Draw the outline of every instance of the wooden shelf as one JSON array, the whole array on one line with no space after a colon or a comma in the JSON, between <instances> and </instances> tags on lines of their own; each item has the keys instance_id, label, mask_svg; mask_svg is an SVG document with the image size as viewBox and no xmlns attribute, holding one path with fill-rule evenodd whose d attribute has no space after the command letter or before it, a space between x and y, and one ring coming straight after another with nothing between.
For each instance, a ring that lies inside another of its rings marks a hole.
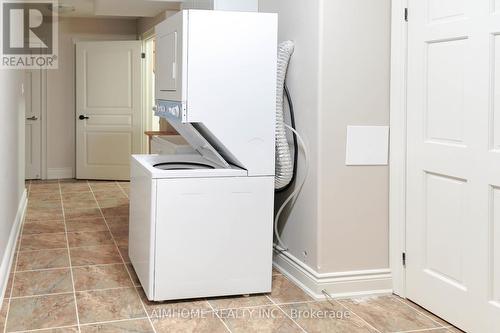
<instances>
[{"instance_id":1,"label":"wooden shelf","mask_svg":"<svg viewBox=\"0 0 500 333\"><path fill-rule=\"evenodd\" d=\"M144 133L147 137L148 135L148 153L151 154L151 142L153 137L156 136L176 135L179 135L175 132L169 131L145 131Z\"/></svg>"}]
</instances>

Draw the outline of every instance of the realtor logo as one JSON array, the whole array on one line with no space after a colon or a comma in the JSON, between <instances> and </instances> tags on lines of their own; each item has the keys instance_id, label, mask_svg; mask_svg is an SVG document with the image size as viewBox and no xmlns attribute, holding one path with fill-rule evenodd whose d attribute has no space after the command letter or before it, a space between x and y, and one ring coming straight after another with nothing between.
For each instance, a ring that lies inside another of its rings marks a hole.
<instances>
[{"instance_id":1,"label":"realtor logo","mask_svg":"<svg viewBox=\"0 0 500 333\"><path fill-rule=\"evenodd\" d=\"M57 68L57 22L53 8L57 8L57 1L25 1L1 0L2 20L1 28L2 48L2 55L0 68L29 69L41 68L52 69Z\"/></svg>"}]
</instances>

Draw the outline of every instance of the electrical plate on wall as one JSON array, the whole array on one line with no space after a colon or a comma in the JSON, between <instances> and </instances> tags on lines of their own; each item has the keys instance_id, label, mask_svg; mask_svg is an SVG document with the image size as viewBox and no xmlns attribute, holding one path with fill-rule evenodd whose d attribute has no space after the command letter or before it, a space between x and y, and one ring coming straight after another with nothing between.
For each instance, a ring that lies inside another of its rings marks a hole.
<instances>
[{"instance_id":1,"label":"electrical plate on wall","mask_svg":"<svg viewBox=\"0 0 500 333\"><path fill-rule=\"evenodd\" d=\"M347 129L346 152L346 165L352 166L359 165L388 165L389 143L389 126L348 126Z\"/></svg>"}]
</instances>

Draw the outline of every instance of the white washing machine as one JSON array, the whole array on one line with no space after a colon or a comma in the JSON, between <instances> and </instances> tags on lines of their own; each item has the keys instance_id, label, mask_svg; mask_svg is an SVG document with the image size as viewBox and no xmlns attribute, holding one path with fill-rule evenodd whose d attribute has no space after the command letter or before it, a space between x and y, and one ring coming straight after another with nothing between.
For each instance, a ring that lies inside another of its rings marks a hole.
<instances>
[{"instance_id":1,"label":"white washing machine","mask_svg":"<svg viewBox=\"0 0 500 333\"><path fill-rule=\"evenodd\" d=\"M247 177L245 170L235 167L223 168L198 155L177 155L173 156L135 156L132 166L132 182L130 191L132 206L130 233L130 257L148 298L155 301L267 292L271 291L273 187L274 177Z\"/></svg>"},{"instance_id":2,"label":"white washing machine","mask_svg":"<svg viewBox=\"0 0 500 333\"><path fill-rule=\"evenodd\" d=\"M276 14L190 10L184 10L156 26L157 52L156 116L165 117L196 153L188 155L133 155L131 163L129 256L148 298L155 301L271 292L274 193L277 38L277 18Z\"/></svg>"}]
</instances>

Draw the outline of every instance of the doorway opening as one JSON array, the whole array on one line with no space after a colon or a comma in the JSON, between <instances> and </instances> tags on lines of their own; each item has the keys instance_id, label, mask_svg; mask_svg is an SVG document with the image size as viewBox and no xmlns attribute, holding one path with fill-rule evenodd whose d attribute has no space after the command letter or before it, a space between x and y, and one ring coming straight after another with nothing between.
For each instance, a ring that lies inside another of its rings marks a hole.
<instances>
[{"instance_id":1,"label":"doorway opening","mask_svg":"<svg viewBox=\"0 0 500 333\"><path fill-rule=\"evenodd\" d=\"M156 38L153 30L152 30L146 34L143 40L143 50L144 54L143 71L144 116L144 132L160 132L160 118L155 116L152 111L155 104L155 70L156 48ZM148 138L145 134L143 137L143 152L148 152L149 142Z\"/></svg>"},{"instance_id":2,"label":"doorway opening","mask_svg":"<svg viewBox=\"0 0 500 333\"><path fill-rule=\"evenodd\" d=\"M151 142L155 136L172 135L176 135L177 133L171 125L166 120L156 116L152 110L156 103L155 99L156 79L156 36L154 30L151 30L143 35L143 85L142 89L143 95L143 130L145 135L143 136L142 145L143 153L151 153Z\"/></svg>"}]
</instances>

